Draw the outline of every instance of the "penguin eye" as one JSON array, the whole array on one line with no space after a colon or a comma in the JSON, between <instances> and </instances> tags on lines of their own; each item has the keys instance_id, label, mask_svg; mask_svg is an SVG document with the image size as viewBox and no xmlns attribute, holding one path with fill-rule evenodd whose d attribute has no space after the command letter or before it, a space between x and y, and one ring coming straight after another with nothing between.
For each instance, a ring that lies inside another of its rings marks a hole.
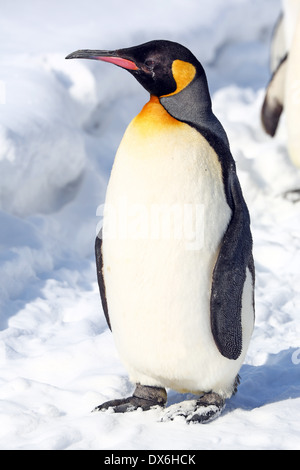
<instances>
[{"instance_id":1,"label":"penguin eye","mask_svg":"<svg viewBox=\"0 0 300 470\"><path fill-rule=\"evenodd\" d=\"M147 67L152 69L154 67L155 63L155 61L151 59L146 59L144 63Z\"/></svg>"}]
</instances>

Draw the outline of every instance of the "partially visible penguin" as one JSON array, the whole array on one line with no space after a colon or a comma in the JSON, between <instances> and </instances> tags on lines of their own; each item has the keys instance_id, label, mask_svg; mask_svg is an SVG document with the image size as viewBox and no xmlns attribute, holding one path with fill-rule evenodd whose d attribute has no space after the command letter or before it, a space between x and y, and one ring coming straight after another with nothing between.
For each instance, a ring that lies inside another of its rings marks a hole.
<instances>
[{"instance_id":1,"label":"partially visible penguin","mask_svg":"<svg viewBox=\"0 0 300 470\"><path fill-rule=\"evenodd\" d=\"M93 50L80 50L71 54L66 58L87 58L110 62L129 71L150 94L150 100L128 126L116 155L108 186L104 213L103 230L96 239L96 258L98 278L103 309L121 358L136 388L132 396L122 399L112 400L98 406L96 410L113 409L116 413L165 406L167 399L166 388L195 394L198 398L168 407L162 419L168 420L179 414L189 422L206 422L218 416L225 405L225 401L235 392L238 384L238 374L245 357L254 326L254 268L249 214L236 173L236 169L225 131L213 113L205 72L198 60L188 49L177 43L163 40L154 40L138 46L113 51ZM151 216L161 209L162 218ZM173 219L172 209L176 209L177 218Z\"/></svg>"},{"instance_id":2,"label":"partially visible penguin","mask_svg":"<svg viewBox=\"0 0 300 470\"><path fill-rule=\"evenodd\" d=\"M271 47L271 56L270 65L272 76L267 88L265 97L262 108L261 114L263 127L268 134L273 137L277 130L281 114L285 110L287 135L287 144L289 155L295 166L300 167L300 134L299 130L300 108L300 0L283 0L283 11L280 16L274 29Z\"/></svg>"}]
</instances>

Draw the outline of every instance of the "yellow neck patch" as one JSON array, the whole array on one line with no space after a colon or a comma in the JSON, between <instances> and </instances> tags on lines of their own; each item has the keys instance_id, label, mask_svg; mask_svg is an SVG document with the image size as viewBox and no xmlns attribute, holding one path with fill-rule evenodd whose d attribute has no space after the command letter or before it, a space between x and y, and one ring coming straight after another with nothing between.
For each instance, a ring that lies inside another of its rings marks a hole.
<instances>
[{"instance_id":1,"label":"yellow neck patch","mask_svg":"<svg viewBox=\"0 0 300 470\"><path fill-rule=\"evenodd\" d=\"M172 96L178 93L184 89L194 78L196 74L196 69L191 63L179 60L174 60L172 66L172 73L176 83L177 87L175 91L171 93L166 95L162 95L162 97Z\"/></svg>"},{"instance_id":2,"label":"yellow neck patch","mask_svg":"<svg viewBox=\"0 0 300 470\"><path fill-rule=\"evenodd\" d=\"M182 123L171 116L160 103L159 98L151 94L150 100L143 108L139 114L133 119L132 124L135 130L138 130L139 134L142 134L144 138L147 137L153 137L153 135L157 135L164 131L168 128L182 125Z\"/></svg>"}]
</instances>

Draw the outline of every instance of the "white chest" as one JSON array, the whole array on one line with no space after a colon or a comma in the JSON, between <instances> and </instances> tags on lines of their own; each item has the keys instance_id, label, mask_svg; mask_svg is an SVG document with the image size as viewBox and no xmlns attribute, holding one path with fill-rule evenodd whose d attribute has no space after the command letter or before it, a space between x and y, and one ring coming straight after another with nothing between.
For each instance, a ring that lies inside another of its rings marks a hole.
<instances>
[{"instance_id":1,"label":"white chest","mask_svg":"<svg viewBox=\"0 0 300 470\"><path fill-rule=\"evenodd\" d=\"M207 249L212 244L216 248L228 224L231 213L225 197L220 163L214 151L197 131L182 122L175 130L170 126L141 137L133 122L126 131L117 153L107 192L104 229L106 238L124 240L142 240L172 239L184 241L188 249L202 248L203 242Z\"/></svg>"}]
</instances>

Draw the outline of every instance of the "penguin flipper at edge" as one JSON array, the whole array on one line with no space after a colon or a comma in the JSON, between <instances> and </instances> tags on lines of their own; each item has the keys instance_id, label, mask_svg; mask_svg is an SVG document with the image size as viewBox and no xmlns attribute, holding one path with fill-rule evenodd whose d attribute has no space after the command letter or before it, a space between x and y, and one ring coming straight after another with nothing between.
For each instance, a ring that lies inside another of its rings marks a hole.
<instances>
[{"instance_id":1,"label":"penguin flipper at edge","mask_svg":"<svg viewBox=\"0 0 300 470\"><path fill-rule=\"evenodd\" d=\"M111 325L109 317L106 294L104 279L103 274L103 266L102 243L102 229L101 229L95 240L95 255L96 261L97 277L100 294L103 310L109 328L111 331Z\"/></svg>"},{"instance_id":2,"label":"penguin flipper at edge","mask_svg":"<svg viewBox=\"0 0 300 470\"><path fill-rule=\"evenodd\" d=\"M284 107L284 93L288 55L286 54L274 72L270 81L267 88L261 112L261 119L263 127L266 133L272 137L275 135L278 125L280 117Z\"/></svg>"},{"instance_id":3,"label":"penguin flipper at edge","mask_svg":"<svg viewBox=\"0 0 300 470\"><path fill-rule=\"evenodd\" d=\"M236 360L240 355L242 351L242 324L241 320L243 291L246 278L247 267L251 273L253 285L254 285L254 263L252 253L252 238L250 230L250 219L248 211L235 170L231 170L228 176L228 186L227 190L231 199L232 217L222 240L220 250L217 261L214 268L212 284L210 308L212 333L217 346L222 355L226 358Z\"/></svg>"},{"instance_id":4,"label":"penguin flipper at edge","mask_svg":"<svg viewBox=\"0 0 300 470\"><path fill-rule=\"evenodd\" d=\"M272 75L282 60L287 54L287 46L285 36L285 16L282 11L279 16L273 29L271 41L270 52L270 69Z\"/></svg>"}]
</instances>

